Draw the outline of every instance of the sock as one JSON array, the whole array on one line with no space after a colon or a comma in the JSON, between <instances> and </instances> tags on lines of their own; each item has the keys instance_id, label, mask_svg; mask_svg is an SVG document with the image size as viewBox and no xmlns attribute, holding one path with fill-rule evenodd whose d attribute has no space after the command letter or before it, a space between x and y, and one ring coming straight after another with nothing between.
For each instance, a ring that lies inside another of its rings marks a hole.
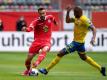
<instances>
[{"instance_id":1,"label":"sock","mask_svg":"<svg viewBox=\"0 0 107 80\"><path fill-rule=\"evenodd\" d=\"M57 58L56 56L54 60L53 58L53 60L46 68L47 72L48 71L52 68L59 62L62 57L57 56Z\"/></svg>"},{"instance_id":2,"label":"sock","mask_svg":"<svg viewBox=\"0 0 107 80\"><path fill-rule=\"evenodd\" d=\"M48 51L42 51L42 52L38 57L35 63L33 63L33 68L35 68L43 61L46 56L46 52Z\"/></svg>"},{"instance_id":3,"label":"sock","mask_svg":"<svg viewBox=\"0 0 107 80\"><path fill-rule=\"evenodd\" d=\"M25 65L28 71L29 69L30 71L31 63L32 62L27 61L26 60Z\"/></svg>"},{"instance_id":4,"label":"sock","mask_svg":"<svg viewBox=\"0 0 107 80\"><path fill-rule=\"evenodd\" d=\"M101 71L101 66L92 59L91 57L87 56L87 59L85 61L89 64Z\"/></svg>"}]
</instances>

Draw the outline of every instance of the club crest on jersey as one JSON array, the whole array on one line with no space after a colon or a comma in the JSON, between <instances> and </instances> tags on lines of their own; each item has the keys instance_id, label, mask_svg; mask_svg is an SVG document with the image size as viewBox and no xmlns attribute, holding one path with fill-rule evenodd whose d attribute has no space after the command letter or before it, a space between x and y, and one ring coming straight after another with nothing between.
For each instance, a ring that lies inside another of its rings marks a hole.
<instances>
[{"instance_id":1,"label":"club crest on jersey","mask_svg":"<svg viewBox=\"0 0 107 80\"><path fill-rule=\"evenodd\" d=\"M43 28L44 32L48 32L48 26L45 25Z\"/></svg>"}]
</instances>

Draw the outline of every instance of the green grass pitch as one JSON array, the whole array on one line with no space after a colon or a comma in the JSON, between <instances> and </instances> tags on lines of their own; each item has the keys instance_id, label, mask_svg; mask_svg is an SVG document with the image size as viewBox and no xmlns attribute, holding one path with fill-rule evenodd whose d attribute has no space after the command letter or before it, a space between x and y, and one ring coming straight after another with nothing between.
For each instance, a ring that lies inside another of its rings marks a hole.
<instances>
[{"instance_id":1,"label":"green grass pitch","mask_svg":"<svg viewBox=\"0 0 107 80\"><path fill-rule=\"evenodd\" d=\"M98 70L89 65L80 59L78 55L76 54L78 53L70 54L66 55L68 56L63 57L61 61L49 72L49 74L45 76L46 75L39 74L39 76L38 77L34 76L21 76L20 73L24 71L22 70L25 70L24 62L27 55L26 52L0 52L0 80L107 80L107 77L103 77ZM89 52L86 54L92 57L92 58L100 64L107 67L107 52ZM39 68L44 67L49 64L49 62L57 55L54 53L50 52L49 54L48 52L46 59L37 67ZM36 56L33 60L33 61L36 60Z\"/></svg>"}]
</instances>

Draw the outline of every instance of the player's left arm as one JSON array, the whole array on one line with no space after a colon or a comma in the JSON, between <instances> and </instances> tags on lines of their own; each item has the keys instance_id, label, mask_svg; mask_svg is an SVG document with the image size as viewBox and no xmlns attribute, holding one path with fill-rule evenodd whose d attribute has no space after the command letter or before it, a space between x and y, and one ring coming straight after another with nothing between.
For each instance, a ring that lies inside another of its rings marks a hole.
<instances>
[{"instance_id":1,"label":"player's left arm","mask_svg":"<svg viewBox=\"0 0 107 80\"><path fill-rule=\"evenodd\" d=\"M91 23L90 24L89 29L92 31L93 35L90 42L94 47L95 43L94 45L95 42L96 34L96 30L95 26Z\"/></svg>"},{"instance_id":2,"label":"player's left arm","mask_svg":"<svg viewBox=\"0 0 107 80\"><path fill-rule=\"evenodd\" d=\"M90 30L91 30L93 35L90 42L94 47L95 43L94 45L95 41L96 35L96 29L92 22L86 17L83 18L83 23L85 23L86 27Z\"/></svg>"},{"instance_id":3,"label":"player's left arm","mask_svg":"<svg viewBox=\"0 0 107 80\"><path fill-rule=\"evenodd\" d=\"M55 26L58 26L58 24L56 20L55 21L55 18L53 22Z\"/></svg>"},{"instance_id":4,"label":"player's left arm","mask_svg":"<svg viewBox=\"0 0 107 80\"><path fill-rule=\"evenodd\" d=\"M58 26L58 22L56 21L55 17L51 15L51 19L55 26Z\"/></svg>"}]
</instances>

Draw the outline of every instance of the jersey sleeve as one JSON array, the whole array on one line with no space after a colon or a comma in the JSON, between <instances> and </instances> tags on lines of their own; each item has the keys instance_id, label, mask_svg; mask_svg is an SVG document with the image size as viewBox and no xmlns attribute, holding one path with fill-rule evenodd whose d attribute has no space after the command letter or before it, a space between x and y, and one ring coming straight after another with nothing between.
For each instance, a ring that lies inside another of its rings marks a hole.
<instances>
[{"instance_id":1,"label":"jersey sleeve","mask_svg":"<svg viewBox=\"0 0 107 80\"><path fill-rule=\"evenodd\" d=\"M71 19L70 17L70 22L73 23L75 22L75 18L73 16Z\"/></svg>"},{"instance_id":2,"label":"jersey sleeve","mask_svg":"<svg viewBox=\"0 0 107 80\"><path fill-rule=\"evenodd\" d=\"M92 24L90 20L87 20L86 22L86 26L88 27L92 26L90 25Z\"/></svg>"},{"instance_id":3,"label":"jersey sleeve","mask_svg":"<svg viewBox=\"0 0 107 80\"><path fill-rule=\"evenodd\" d=\"M29 32L33 30L33 28L32 27L28 27L27 29L26 27L26 32Z\"/></svg>"},{"instance_id":4,"label":"jersey sleeve","mask_svg":"<svg viewBox=\"0 0 107 80\"><path fill-rule=\"evenodd\" d=\"M34 28L36 25L37 21L35 20L30 23L29 27Z\"/></svg>"},{"instance_id":5,"label":"jersey sleeve","mask_svg":"<svg viewBox=\"0 0 107 80\"><path fill-rule=\"evenodd\" d=\"M52 20L53 23L55 21L55 17L52 15L50 15L50 19Z\"/></svg>"},{"instance_id":6,"label":"jersey sleeve","mask_svg":"<svg viewBox=\"0 0 107 80\"><path fill-rule=\"evenodd\" d=\"M84 24L87 28L91 26L92 24L92 22L90 21L91 20L86 17L85 16L82 20Z\"/></svg>"},{"instance_id":7,"label":"jersey sleeve","mask_svg":"<svg viewBox=\"0 0 107 80\"><path fill-rule=\"evenodd\" d=\"M35 20L33 21L32 21L30 25L28 26L30 27L27 27L26 31L29 32L33 30L36 25L37 21Z\"/></svg>"}]
</instances>

